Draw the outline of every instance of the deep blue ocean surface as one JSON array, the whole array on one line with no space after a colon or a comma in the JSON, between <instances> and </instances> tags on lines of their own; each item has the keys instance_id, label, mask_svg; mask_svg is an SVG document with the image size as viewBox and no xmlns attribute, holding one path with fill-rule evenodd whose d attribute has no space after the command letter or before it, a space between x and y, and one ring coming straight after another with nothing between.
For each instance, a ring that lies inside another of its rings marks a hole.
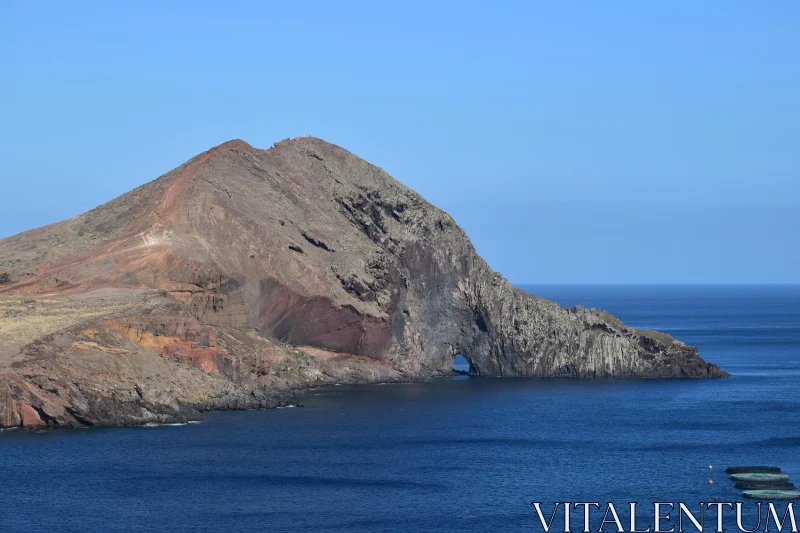
<instances>
[{"instance_id":1,"label":"deep blue ocean surface","mask_svg":"<svg viewBox=\"0 0 800 533\"><path fill-rule=\"evenodd\" d=\"M625 508L631 500L650 510L652 501L736 501L742 499L723 471L731 464L775 464L800 482L800 286L525 287L569 307L578 304L606 309L635 327L663 330L700 349L701 355L735 375L729 380L594 381L457 378L430 383L336 388L311 392L301 408L212 414L201 423L175 427L76 430L32 434L8 431L0 435L0 531L309 531L447 531L492 532L542 531L530 501L612 501Z\"/></svg>"}]
</instances>

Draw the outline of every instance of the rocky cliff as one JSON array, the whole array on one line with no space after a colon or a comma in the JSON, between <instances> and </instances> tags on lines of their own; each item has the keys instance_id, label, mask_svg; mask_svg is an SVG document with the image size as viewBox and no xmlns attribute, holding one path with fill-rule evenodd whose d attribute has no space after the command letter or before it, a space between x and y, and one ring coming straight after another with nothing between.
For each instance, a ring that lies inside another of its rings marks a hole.
<instances>
[{"instance_id":1,"label":"rocky cliff","mask_svg":"<svg viewBox=\"0 0 800 533\"><path fill-rule=\"evenodd\" d=\"M304 387L334 383L421 380L448 373L456 353L467 357L472 375L564 377L721 377L727 374L700 358L696 350L664 334L631 329L605 312L580 308L566 309L514 288L479 257L464 232L451 218L384 172L341 148L314 138L297 138L260 151L237 139L207 151L167 174L104 205L69 220L0 240L0 272L8 271L11 281L0 285L0 426L52 426L105 425L186 420L203 410L280 405Z\"/></svg>"}]
</instances>

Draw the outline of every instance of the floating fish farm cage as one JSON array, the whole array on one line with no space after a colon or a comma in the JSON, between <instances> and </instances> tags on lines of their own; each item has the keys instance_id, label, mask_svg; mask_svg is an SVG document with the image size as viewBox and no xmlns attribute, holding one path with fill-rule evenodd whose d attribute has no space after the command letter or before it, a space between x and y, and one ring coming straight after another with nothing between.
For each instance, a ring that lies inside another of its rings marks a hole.
<instances>
[{"instance_id":1,"label":"floating fish farm cage","mask_svg":"<svg viewBox=\"0 0 800 533\"><path fill-rule=\"evenodd\" d=\"M746 498L768 501L773 500L800 500L800 492L790 480L788 475L783 474L780 467L770 466L734 466L726 468L726 472L735 483L735 487L743 490L742 495Z\"/></svg>"},{"instance_id":2,"label":"floating fish farm cage","mask_svg":"<svg viewBox=\"0 0 800 533\"><path fill-rule=\"evenodd\" d=\"M744 482L740 481L735 483L735 488L746 490L771 489L788 490L792 490L796 489L795 484L787 481L785 482L766 482L762 481L750 482Z\"/></svg>"}]
</instances>

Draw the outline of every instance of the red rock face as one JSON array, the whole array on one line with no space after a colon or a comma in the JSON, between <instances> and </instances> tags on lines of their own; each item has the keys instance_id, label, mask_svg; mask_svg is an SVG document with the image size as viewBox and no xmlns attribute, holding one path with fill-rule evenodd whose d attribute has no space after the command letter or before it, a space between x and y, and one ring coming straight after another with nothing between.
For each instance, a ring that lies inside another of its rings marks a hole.
<instances>
[{"instance_id":1,"label":"red rock face","mask_svg":"<svg viewBox=\"0 0 800 533\"><path fill-rule=\"evenodd\" d=\"M22 403L21 410L21 422L23 426L32 427L37 427L46 425L44 421L40 417L37 411L32 407L26 403Z\"/></svg>"},{"instance_id":2,"label":"red rock face","mask_svg":"<svg viewBox=\"0 0 800 533\"><path fill-rule=\"evenodd\" d=\"M326 298L318 297L308 298L293 292L286 287L278 284L275 280L265 280L261 285L257 323L265 334L291 344L321 347L336 351L362 355L377 356L388 346L391 336L390 322L386 319L359 313L352 305L341 306Z\"/></svg>"}]
</instances>

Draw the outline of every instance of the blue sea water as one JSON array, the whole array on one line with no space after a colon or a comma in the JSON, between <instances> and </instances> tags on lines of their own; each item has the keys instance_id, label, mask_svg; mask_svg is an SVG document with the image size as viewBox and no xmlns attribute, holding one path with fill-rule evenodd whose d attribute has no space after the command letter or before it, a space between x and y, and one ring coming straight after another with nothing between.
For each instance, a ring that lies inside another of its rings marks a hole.
<instances>
[{"instance_id":1,"label":"blue sea water","mask_svg":"<svg viewBox=\"0 0 800 533\"><path fill-rule=\"evenodd\" d=\"M493 532L542 531L530 501L611 501L624 508L632 500L648 510L651 502L741 501L723 469L732 464L776 464L800 483L800 286L540 286L525 289L568 306L579 304L609 310L632 326L663 330L701 349L701 354L735 376L719 380L536 380L457 377L432 383L343 387L310 392L302 408L210 414L202 423L175 427L93 429L37 433L0 433L0 531L302 531ZM640 525L650 524L647 511Z\"/></svg>"}]
</instances>

